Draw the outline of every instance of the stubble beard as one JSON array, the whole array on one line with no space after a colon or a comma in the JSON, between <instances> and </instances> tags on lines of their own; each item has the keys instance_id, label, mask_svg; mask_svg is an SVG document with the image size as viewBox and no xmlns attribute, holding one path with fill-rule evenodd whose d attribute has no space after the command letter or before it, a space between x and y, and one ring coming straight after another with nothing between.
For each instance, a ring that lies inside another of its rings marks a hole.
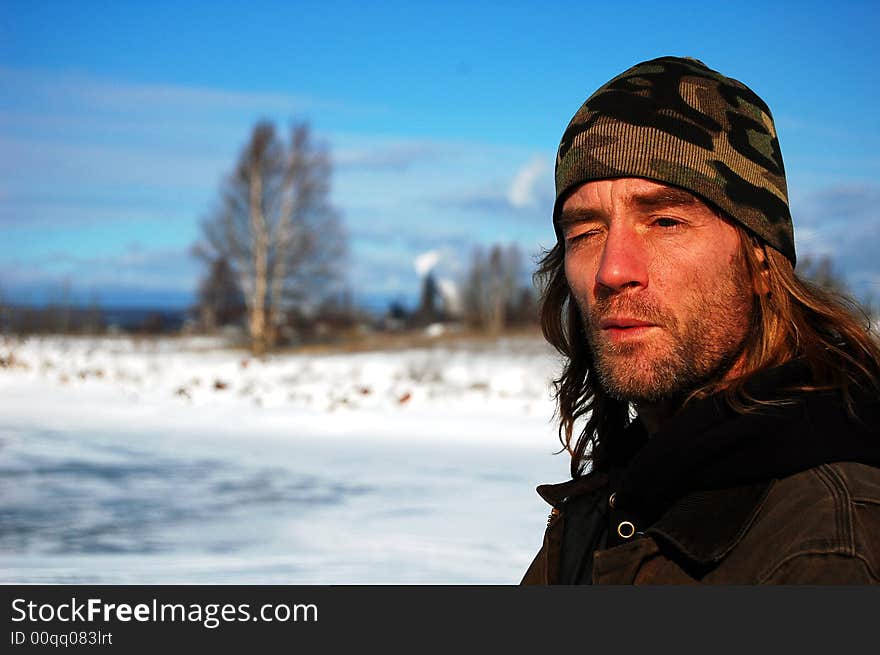
<instances>
[{"instance_id":1,"label":"stubble beard","mask_svg":"<svg viewBox=\"0 0 880 655\"><path fill-rule=\"evenodd\" d=\"M681 321L649 297L621 293L598 298L593 306L587 309L579 302L599 382L608 395L618 400L641 404L680 400L695 390L724 376L738 360L742 352L754 308L746 273L740 265L737 270L716 290L703 289L690 297L686 307L689 320ZM610 316L627 316L658 325L646 339L613 344L599 326L601 320Z\"/></svg>"}]
</instances>

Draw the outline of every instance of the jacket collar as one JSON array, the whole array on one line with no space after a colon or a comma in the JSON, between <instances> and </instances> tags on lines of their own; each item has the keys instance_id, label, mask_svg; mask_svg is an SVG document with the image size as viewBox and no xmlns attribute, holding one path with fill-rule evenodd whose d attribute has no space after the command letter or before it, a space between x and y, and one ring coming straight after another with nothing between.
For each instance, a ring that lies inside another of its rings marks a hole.
<instances>
[{"instance_id":1,"label":"jacket collar","mask_svg":"<svg viewBox=\"0 0 880 655\"><path fill-rule=\"evenodd\" d=\"M646 532L664 548L674 551L696 566L709 566L721 560L739 543L759 513L774 482L770 480L731 488L701 491L689 494L672 505ZM536 488L539 495L556 509L560 509L568 500L587 494L608 495L608 474L597 472L583 477L556 484L544 484Z\"/></svg>"},{"instance_id":2,"label":"jacket collar","mask_svg":"<svg viewBox=\"0 0 880 655\"><path fill-rule=\"evenodd\" d=\"M774 482L768 481L731 488L695 492L683 498L670 507L655 524L645 531L662 544L674 549L698 565L711 565L721 560L737 545L751 526L764 503Z\"/></svg>"},{"instance_id":3,"label":"jacket collar","mask_svg":"<svg viewBox=\"0 0 880 655\"><path fill-rule=\"evenodd\" d=\"M539 485L536 489L537 493L547 502L555 508L559 509L562 504L570 498L593 492L608 485L608 474L595 472L585 476L560 483Z\"/></svg>"}]
</instances>

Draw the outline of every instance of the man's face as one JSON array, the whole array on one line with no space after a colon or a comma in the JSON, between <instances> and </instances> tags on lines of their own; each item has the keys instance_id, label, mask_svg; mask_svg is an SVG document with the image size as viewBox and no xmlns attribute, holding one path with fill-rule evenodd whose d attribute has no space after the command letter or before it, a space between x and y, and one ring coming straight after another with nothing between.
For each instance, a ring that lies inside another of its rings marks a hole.
<instances>
[{"instance_id":1,"label":"man's face","mask_svg":"<svg viewBox=\"0 0 880 655\"><path fill-rule=\"evenodd\" d=\"M736 229L694 196L680 189L639 178L623 178L590 182L581 186L565 201L558 221L565 240L565 270L567 281L581 311L599 379L605 390L614 397L638 403L650 403L678 397L725 373L739 355L753 314L753 293Z\"/></svg>"}]
</instances>

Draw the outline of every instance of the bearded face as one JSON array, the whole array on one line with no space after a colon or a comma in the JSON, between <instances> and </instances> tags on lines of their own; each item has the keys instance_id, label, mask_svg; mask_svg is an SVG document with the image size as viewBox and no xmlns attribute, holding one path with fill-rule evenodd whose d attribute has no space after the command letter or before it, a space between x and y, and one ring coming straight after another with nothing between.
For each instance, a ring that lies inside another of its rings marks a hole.
<instances>
[{"instance_id":1,"label":"bearded face","mask_svg":"<svg viewBox=\"0 0 880 655\"><path fill-rule=\"evenodd\" d=\"M737 360L751 323L754 295L736 229L696 197L679 189L635 177L589 182L578 189L564 202L559 222L565 241L565 270L568 283L581 312L600 383L610 396L638 404L655 402L678 397L726 373Z\"/></svg>"}]
</instances>

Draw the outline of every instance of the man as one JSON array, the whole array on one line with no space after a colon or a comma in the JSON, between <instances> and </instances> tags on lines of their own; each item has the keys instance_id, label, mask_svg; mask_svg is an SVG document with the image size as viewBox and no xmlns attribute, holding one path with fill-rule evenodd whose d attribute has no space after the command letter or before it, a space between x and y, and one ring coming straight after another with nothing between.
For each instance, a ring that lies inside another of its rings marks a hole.
<instances>
[{"instance_id":1,"label":"man","mask_svg":"<svg viewBox=\"0 0 880 655\"><path fill-rule=\"evenodd\" d=\"M560 143L556 164L555 246L546 253L538 273L545 282L541 312L544 335L567 358L556 388L561 441L571 456L572 481L537 488L553 507L541 549L522 580L530 584L707 583L876 583L880 578L880 346L847 303L799 279L793 270L796 258L783 164L770 109L752 90L693 59L665 57L636 65L598 89L575 114Z\"/></svg>"}]
</instances>

